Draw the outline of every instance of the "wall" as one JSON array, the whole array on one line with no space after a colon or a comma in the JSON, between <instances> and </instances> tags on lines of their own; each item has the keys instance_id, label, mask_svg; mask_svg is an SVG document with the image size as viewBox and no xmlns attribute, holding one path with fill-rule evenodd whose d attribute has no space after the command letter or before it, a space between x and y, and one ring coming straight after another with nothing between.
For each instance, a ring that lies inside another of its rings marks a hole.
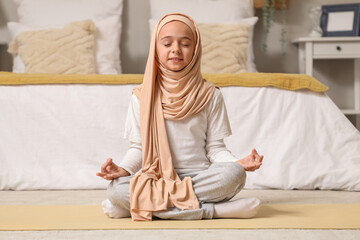
<instances>
[{"instance_id":1,"label":"wall","mask_svg":"<svg viewBox=\"0 0 360 240\"><path fill-rule=\"evenodd\" d=\"M317 6L333 4L360 3L360 0L290 0L289 8L285 11L287 22L285 28L287 32L286 36L285 55L283 55L280 42L281 24L281 11L276 11L276 21L268 37L268 51L265 53L262 48L263 39L262 28L262 18L257 24L255 30L255 38L254 42L255 48L255 61L260 72L273 72L298 73L298 52L297 45L291 42L300 37L307 37L312 28L312 24L308 14L311 8ZM314 63L314 77L330 87L328 94L336 103L341 108L353 108L353 60L316 60ZM256 16L262 17L261 9L257 9Z\"/></svg>"},{"instance_id":2,"label":"wall","mask_svg":"<svg viewBox=\"0 0 360 240\"><path fill-rule=\"evenodd\" d=\"M11 55L7 53L6 48L7 50L7 46L3 44L9 41L9 35L7 31L6 24L9 21L15 21L17 20L16 7L14 3L12 1L8 0L0 0L0 54L0 70L5 71L11 71L11 67L12 65L11 60Z\"/></svg>"},{"instance_id":3,"label":"wall","mask_svg":"<svg viewBox=\"0 0 360 240\"><path fill-rule=\"evenodd\" d=\"M271 30L268 39L268 52L262 51L262 28L261 9L256 10L256 15L261 18L255 28L254 41L255 62L259 71L264 72L273 72L298 73L298 52L297 45L291 42L297 38L307 36L311 29L311 22L308 16L309 10L313 7L326 4L360 3L360 0L290 0L290 6L285 12L287 20L285 27L287 34L286 33L285 56L283 53L279 40L281 28L281 23L280 10L276 14L277 21ZM124 73L142 73L145 67L148 51L150 34L148 24L149 14L149 2L146 0L124 0L123 29L121 41L121 56L123 69ZM314 62L314 76L330 87L328 94L341 108L351 108L353 105L353 80L353 62L350 60L319 60ZM0 43L9 40L9 36L6 29L6 21L17 21L15 4L9 0L0 0ZM11 70L11 56L6 53L6 46L2 45L0 49L0 70Z\"/></svg>"},{"instance_id":4,"label":"wall","mask_svg":"<svg viewBox=\"0 0 360 240\"><path fill-rule=\"evenodd\" d=\"M145 69L150 41L150 33L148 21L150 18L150 10L149 1L145 0L124 0L124 14L122 19L124 26L121 41L121 54L122 64L124 72L129 73L143 73Z\"/></svg>"}]
</instances>

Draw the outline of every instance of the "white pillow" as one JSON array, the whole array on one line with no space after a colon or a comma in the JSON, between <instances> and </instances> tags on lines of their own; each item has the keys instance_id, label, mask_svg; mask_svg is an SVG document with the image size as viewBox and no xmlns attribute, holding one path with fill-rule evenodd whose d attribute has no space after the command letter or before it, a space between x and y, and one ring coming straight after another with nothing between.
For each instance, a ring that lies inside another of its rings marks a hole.
<instances>
[{"instance_id":1,"label":"white pillow","mask_svg":"<svg viewBox=\"0 0 360 240\"><path fill-rule=\"evenodd\" d=\"M255 61L255 58L253 48L254 29L256 22L257 24L258 18L259 17L252 17L250 18L242 19L232 23L228 23L231 24L248 24L250 25L249 40L247 51L247 72L257 72Z\"/></svg>"},{"instance_id":2,"label":"white pillow","mask_svg":"<svg viewBox=\"0 0 360 240\"><path fill-rule=\"evenodd\" d=\"M240 20L238 19L253 17L254 15L254 9L253 0L180 0L150 0L151 18L157 20L161 18L165 14L173 12L177 12L186 14L192 17L196 22L203 23L221 23L235 21Z\"/></svg>"},{"instance_id":3,"label":"white pillow","mask_svg":"<svg viewBox=\"0 0 360 240\"><path fill-rule=\"evenodd\" d=\"M221 22L221 24L249 24L250 26L249 41L247 49L246 72L257 72L256 66L254 61L255 59L253 49L253 45L254 27L258 20L258 17L252 17L250 18L240 19L238 20ZM149 22L150 33L152 33L152 31L156 24L158 20L159 19L150 19ZM209 22L196 22L199 24L210 24L212 23L211 19Z\"/></svg>"},{"instance_id":4,"label":"white pillow","mask_svg":"<svg viewBox=\"0 0 360 240\"><path fill-rule=\"evenodd\" d=\"M25 25L32 30L51 28L62 28L67 24L74 21L79 21L87 19L92 19L97 27L96 39L96 55L97 73L102 74L117 74L121 73L120 49L121 19L123 4L123 0L35 0L14 0L18 5L18 16L21 30ZM14 59L14 69L22 70L18 59ZM12 31L9 26L9 30Z\"/></svg>"}]
</instances>

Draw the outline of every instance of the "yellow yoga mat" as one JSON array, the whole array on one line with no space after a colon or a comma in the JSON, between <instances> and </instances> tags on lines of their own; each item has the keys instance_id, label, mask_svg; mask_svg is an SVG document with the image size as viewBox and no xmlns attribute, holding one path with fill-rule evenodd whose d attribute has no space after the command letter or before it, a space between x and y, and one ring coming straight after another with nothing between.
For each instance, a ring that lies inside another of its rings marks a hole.
<instances>
[{"instance_id":1,"label":"yellow yoga mat","mask_svg":"<svg viewBox=\"0 0 360 240\"><path fill-rule=\"evenodd\" d=\"M21 205L4 205L0 206L0 230L88 230L111 229L360 229L360 204L281 204L277 205L263 205L255 218L251 219L225 219L203 220L190 221L172 220L155 220L151 222L133 222L130 218L122 219L111 219L105 216L102 211L101 206L95 205L53 205L49 206Z\"/></svg>"}]
</instances>

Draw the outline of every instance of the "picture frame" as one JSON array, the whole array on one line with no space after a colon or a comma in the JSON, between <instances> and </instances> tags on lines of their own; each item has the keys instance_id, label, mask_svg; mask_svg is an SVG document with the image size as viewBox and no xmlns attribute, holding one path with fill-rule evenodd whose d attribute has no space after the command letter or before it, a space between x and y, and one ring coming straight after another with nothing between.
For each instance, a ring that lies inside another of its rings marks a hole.
<instances>
[{"instance_id":1,"label":"picture frame","mask_svg":"<svg viewBox=\"0 0 360 240\"><path fill-rule=\"evenodd\" d=\"M336 5L322 5L322 12L320 25L322 29L323 33L323 37L340 36L359 36L360 7L360 4L340 4Z\"/></svg>"}]
</instances>

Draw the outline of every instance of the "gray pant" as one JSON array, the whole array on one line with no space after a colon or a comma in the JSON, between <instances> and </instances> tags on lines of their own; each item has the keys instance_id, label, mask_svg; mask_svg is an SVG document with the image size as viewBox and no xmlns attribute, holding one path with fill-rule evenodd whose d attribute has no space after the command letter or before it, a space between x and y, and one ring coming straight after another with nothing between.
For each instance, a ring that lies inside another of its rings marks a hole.
<instances>
[{"instance_id":1,"label":"gray pant","mask_svg":"<svg viewBox=\"0 0 360 240\"><path fill-rule=\"evenodd\" d=\"M187 176L191 177L195 193L198 198L200 207L199 209L189 210L181 210L175 207L170 208L166 211L161 211L153 212L153 216L163 219L199 220L200 219L209 219L213 218L214 210L213 204L219 202L227 201L234 197L243 187L245 185L246 173L240 164L232 162L226 162L224 163L214 163L206 170L199 171L189 174L179 175L180 180ZM122 177L114 180L109 184L107 192L109 200L114 204L121 208L130 210L129 183L132 176Z\"/></svg>"}]
</instances>

